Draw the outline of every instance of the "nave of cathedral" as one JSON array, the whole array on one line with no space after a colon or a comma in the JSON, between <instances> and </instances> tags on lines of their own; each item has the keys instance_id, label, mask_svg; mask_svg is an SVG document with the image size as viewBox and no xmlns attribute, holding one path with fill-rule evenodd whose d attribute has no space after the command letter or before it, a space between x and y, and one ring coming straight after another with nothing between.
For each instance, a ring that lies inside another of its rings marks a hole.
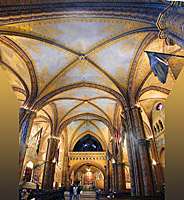
<instances>
[{"instance_id":1,"label":"nave of cathedral","mask_svg":"<svg viewBox=\"0 0 184 200\"><path fill-rule=\"evenodd\" d=\"M150 61L146 51L184 56L184 16L184 8L182 3L176 2L172 3L162 0L119 0L115 1L55 0L45 0L40 1L24 1L16 4L15 1L0 1L0 65L8 80L19 103L19 188L32 188L47 191L57 190L63 183L67 191L72 183L80 184L84 191L94 191L99 188L105 195L101 197L105 199L110 187L120 199L127 195L138 198L149 197L154 199L164 198L165 184L165 102L184 64L184 58L171 56L167 63L169 67L166 82L162 83L151 70Z\"/></svg>"}]
</instances>

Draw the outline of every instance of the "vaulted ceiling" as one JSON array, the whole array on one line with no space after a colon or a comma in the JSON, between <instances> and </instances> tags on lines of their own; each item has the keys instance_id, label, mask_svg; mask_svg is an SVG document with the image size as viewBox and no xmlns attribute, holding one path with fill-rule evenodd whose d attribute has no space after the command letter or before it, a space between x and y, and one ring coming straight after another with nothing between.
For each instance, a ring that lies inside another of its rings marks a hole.
<instances>
[{"instance_id":1,"label":"vaulted ceiling","mask_svg":"<svg viewBox=\"0 0 184 200\"><path fill-rule=\"evenodd\" d=\"M163 40L158 38L158 29L152 19L143 21L137 18L125 18L118 19L114 17L109 18L104 15L104 17L82 15L78 16L73 8L73 17L56 16L51 18L42 16L38 17L35 13L35 18L21 21L1 24L0 29L0 62L16 94L21 106L38 112L38 116L47 118L50 122L52 129L59 129L64 124L75 120L75 130L68 124L68 129L72 133L77 131L82 134L81 127L91 118L89 124L91 132L103 132L103 127L99 128L101 121L108 126L113 127L116 113L118 109L123 109L133 104L138 103L144 108L145 112L146 120L150 119L150 107L157 99L166 99L180 71L183 64L182 60L177 58L173 58L169 61L170 67L166 84L160 83L156 77L151 72L148 58L144 50L180 54L184 54L184 51L176 45L172 46L166 46ZM150 17L155 14L150 13Z\"/></svg>"}]
</instances>

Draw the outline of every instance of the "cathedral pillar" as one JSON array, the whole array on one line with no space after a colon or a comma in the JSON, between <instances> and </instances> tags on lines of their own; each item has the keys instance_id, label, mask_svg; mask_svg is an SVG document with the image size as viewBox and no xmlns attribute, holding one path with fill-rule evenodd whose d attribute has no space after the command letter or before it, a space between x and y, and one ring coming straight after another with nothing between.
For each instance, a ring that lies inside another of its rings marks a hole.
<instances>
[{"instance_id":1,"label":"cathedral pillar","mask_svg":"<svg viewBox=\"0 0 184 200\"><path fill-rule=\"evenodd\" d=\"M135 182L134 167L133 162L132 151L130 139L130 135L128 132L126 136L127 150L128 155L129 167L130 174L131 190L131 196L135 196L136 195Z\"/></svg>"},{"instance_id":2,"label":"cathedral pillar","mask_svg":"<svg viewBox=\"0 0 184 200\"><path fill-rule=\"evenodd\" d=\"M110 161L109 164L109 189L114 187L113 182L113 170L112 161Z\"/></svg>"},{"instance_id":3,"label":"cathedral pillar","mask_svg":"<svg viewBox=\"0 0 184 200\"><path fill-rule=\"evenodd\" d=\"M111 188L117 191L117 163L113 161L112 164L112 184L113 188Z\"/></svg>"},{"instance_id":4,"label":"cathedral pillar","mask_svg":"<svg viewBox=\"0 0 184 200\"><path fill-rule=\"evenodd\" d=\"M109 175L108 177L109 173L109 166L108 168L109 163L108 165L109 158L107 160L107 165L103 167L105 168L104 182L104 190L108 190L109 180Z\"/></svg>"},{"instance_id":5,"label":"cathedral pillar","mask_svg":"<svg viewBox=\"0 0 184 200\"><path fill-rule=\"evenodd\" d=\"M104 190L108 190L108 176L105 177L104 175Z\"/></svg>"},{"instance_id":6,"label":"cathedral pillar","mask_svg":"<svg viewBox=\"0 0 184 200\"><path fill-rule=\"evenodd\" d=\"M167 44L170 45L176 44L182 47L183 49L184 45L184 3L182 2L172 2L171 5L162 12L161 13L157 21L157 25L160 31L159 34L159 36L161 39L165 39Z\"/></svg>"},{"instance_id":7,"label":"cathedral pillar","mask_svg":"<svg viewBox=\"0 0 184 200\"><path fill-rule=\"evenodd\" d=\"M62 183L65 185L66 189L69 189L70 185L70 179L69 174L70 168L68 158L68 153L66 149L65 148L63 163L63 170L62 174L63 172L62 179Z\"/></svg>"},{"instance_id":8,"label":"cathedral pillar","mask_svg":"<svg viewBox=\"0 0 184 200\"><path fill-rule=\"evenodd\" d=\"M162 192L163 188L162 187L164 181L162 179L161 167L160 165L158 156L155 143L153 139L153 137L150 141L151 143L151 148L152 156L155 161L155 163L153 163L153 174L155 178L156 191L158 192Z\"/></svg>"},{"instance_id":9,"label":"cathedral pillar","mask_svg":"<svg viewBox=\"0 0 184 200\"><path fill-rule=\"evenodd\" d=\"M131 190L131 195L134 196L142 196L144 195L144 191L143 189L144 187L142 179L141 167L140 162L138 157L138 153L137 146L135 141L136 135L136 133L134 125L134 119L131 108L124 110L126 121L127 119L128 126L126 138L127 145L127 149L129 165L130 174Z\"/></svg>"},{"instance_id":10,"label":"cathedral pillar","mask_svg":"<svg viewBox=\"0 0 184 200\"><path fill-rule=\"evenodd\" d=\"M20 130L19 143L19 182L21 181L22 177L23 169L23 165L26 153L27 145L30 135L33 122L36 117L36 112L31 111L29 110L25 110L24 108L24 112L22 109L22 113L23 112L27 114L27 117L25 118L23 123L22 124L22 129Z\"/></svg>"},{"instance_id":11,"label":"cathedral pillar","mask_svg":"<svg viewBox=\"0 0 184 200\"><path fill-rule=\"evenodd\" d=\"M26 114L27 114L31 111L23 108L19 108L19 131L21 128L22 122L23 122L26 116Z\"/></svg>"},{"instance_id":12,"label":"cathedral pillar","mask_svg":"<svg viewBox=\"0 0 184 200\"><path fill-rule=\"evenodd\" d=\"M149 149L150 143L145 138L145 134L143 126L142 116L141 115L141 111L139 107L135 106L136 107L131 108L135 130L136 133L135 134L137 139L136 141L137 147L139 151L139 155L138 157L140 158L141 170L143 181L142 179L144 186L144 194L145 196L149 196L154 195L154 191L153 178L152 174L150 157L148 147Z\"/></svg>"},{"instance_id":13,"label":"cathedral pillar","mask_svg":"<svg viewBox=\"0 0 184 200\"><path fill-rule=\"evenodd\" d=\"M126 186L125 173L125 167L124 163L122 163L118 162L117 164L117 168L118 182L118 191L120 192L124 192L126 190Z\"/></svg>"},{"instance_id":14,"label":"cathedral pillar","mask_svg":"<svg viewBox=\"0 0 184 200\"><path fill-rule=\"evenodd\" d=\"M55 170L55 166L56 164L54 160L56 151L57 151L59 140L59 139L51 137L52 138L48 138L48 144L46 158L44 169L42 185L42 189L46 189L48 190L53 189L54 176Z\"/></svg>"}]
</instances>

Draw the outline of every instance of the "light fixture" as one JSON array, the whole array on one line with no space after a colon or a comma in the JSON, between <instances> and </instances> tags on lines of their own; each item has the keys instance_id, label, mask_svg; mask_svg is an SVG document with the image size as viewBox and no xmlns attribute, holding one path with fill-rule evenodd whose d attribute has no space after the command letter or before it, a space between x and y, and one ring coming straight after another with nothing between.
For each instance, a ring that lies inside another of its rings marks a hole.
<instances>
[{"instance_id":1,"label":"light fixture","mask_svg":"<svg viewBox=\"0 0 184 200\"><path fill-rule=\"evenodd\" d=\"M149 136L148 139L152 139L153 137L154 136Z\"/></svg>"},{"instance_id":2,"label":"light fixture","mask_svg":"<svg viewBox=\"0 0 184 200\"><path fill-rule=\"evenodd\" d=\"M157 165L156 161L153 159L152 158L152 163L153 165Z\"/></svg>"},{"instance_id":3,"label":"light fixture","mask_svg":"<svg viewBox=\"0 0 184 200\"><path fill-rule=\"evenodd\" d=\"M110 137L110 142L114 141L113 140L113 136Z\"/></svg>"}]
</instances>

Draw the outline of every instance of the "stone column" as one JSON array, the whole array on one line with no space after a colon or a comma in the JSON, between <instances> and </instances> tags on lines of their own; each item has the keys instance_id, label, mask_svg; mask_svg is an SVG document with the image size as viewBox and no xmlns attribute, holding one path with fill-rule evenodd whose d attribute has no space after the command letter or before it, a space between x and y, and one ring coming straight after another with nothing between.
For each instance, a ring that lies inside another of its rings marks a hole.
<instances>
[{"instance_id":1,"label":"stone column","mask_svg":"<svg viewBox=\"0 0 184 200\"><path fill-rule=\"evenodd\" d=\"M107 165L103 167L105 168L104 182L104 190L108 190L108 171L109 173L108 164L108 159L107 161ZM106 152L106 154L107 154L107 153Z\"/></svg>"},{"instance_id":2,"label":"stone column","mask_svg":"<svg viewBox=\"0 0 184 200\"><path fill-rule=\"evenodd\" d=\"M65 148L63 163L62 179L62 184L64 184L66 189L68 190L70 186L70 180L69 173L71 165L70 167L69 163L68 158L68 153L66 149Z\"/></svg>"},{"instance_id":3,"label":"stone column","mask_svg":"<svg viewBox=\"0 0 184 200\"><path fill-rule=\"evenodd\" d=\"M112 163L112 184L113 188L111 188L116 190L116 163Z\"/></svg>"},{"instance_id":4,"label":"stone column","mask_svg":"<svg viewBox=\"0 0 184 200\"><path fill-rule=\"evenodd\" d=\"M143 178L144 186L145 196L149 196L154 195L154 190L153 179L151 170L151 166L150 159L148 153L148 149L150 145L149 141L146 141L146 139L138 139L137 142L139 150L139 152L141 163Z\"/></svg>"},{"instance_id":5,"label":"stone column","mask_svg":"<svg viewBox=\"0 0 184 200\"><path fill-rule=\"evenodd\" d=\"M113 170L112 163L110 160L109 165L109 189L114 187L113 182Z\"/></svg>"},{"instance_id":6,"label":"stone column","mask_svg":"<svg viewBox=\"0 0 184 200\"><path fill-rule=\"evenodd\" d=\"M144 194L145 196L149 196L154 195L154 187L152 174L150 158L149 151L148 149L150 145L149 141L146 141L145 137L145 133L144 131L142 118L141 113L141 111L139 107L135 106L136 107L131 108L136 134L137 141L136 142L138 146L140 160L141 164L143 181L144 185Z\"/></svg>"},{"instance_id":7,"label":"stone column","mask_svg":"<svg viewBox=\"0 0 184 200\"><path fill-rule=\"evenodd\" d=\"M105 177L104 175L104 190L107 191L108 189L108 176Z\"/></svg>"},{"instance_id":8,"label":"stone column","mask_svg":"<svg viewBox=\"0 0 184 200\"><path fill-rule=\"evenodd\" d=\"M54 176L55 170L55 165L56 163L54 161L55 156L55 152L56 152L58 147L59 139L51 137L52 138L48 138L48 144L46 158L44 169L42 185L42 189L44 189L48 190L53 189Z\"/></svg>"},{"instance_id":9,"label":"stone column","mask_svg":"<svg viewBox=\"0 0 184 200\"><path fill-rule=\"evenodd\" d=\"M19 182L21 182L23 170L23 165L26 153L26 150L28 146L27 145L30 135L33 122L36 117L36 112L34 112L29 110L25 112L29 113L28 114L27 117L24 122L23 121L21 132L20 130L19 143Z\"/></svg>"},{"instance_id":10,"label":"stone column","mask_svg":"<svg viewBox=\"0 0 184 200\"><path fill-rule=\"evenodd\" d=\"M118 161L117 165L117 169L118 181L118 191L120 192L124 192L126 190L126 186L125 173L125 168L123 167L125 167L124 163L119 163Z\"/></svg>"},{"instance_id":11,"label":"stone column","mask_svg":"<svg viewBox=\"0 0 184 200\"><path fill-rule=\"evenodd\" d=\"M143 196L144 194L144 185L143 185L141 169L138 153L135 141L136 135L136 133L134 125L134 119L131 108L129 108L124 111L128 126L126 141L127 143L127 148L129 164L130 172L131 190L131 195L134 196Z\"/></svg>"},{"instance_id":12,"label":"stone column","mask_svg":"<svg viewBox=\"0 0 184 200\"><path fill-rule=\"evenodd\" d=\"M130 140L130 135L128 132L126 136L127 148L128 157L129 165L130 174L131 190L131 194L132 196L136 196L135 181L134 168L132 154L132 150Z\"/></svg>"},{"instance_id":13,"label":"stone column","mask_svg":"<svg viewBox=\"0 0 184 200\"><path fill-rule=\"evenodd\" d=\"M31 111L23 108L19 108L19 128L21 128L21 125L24 120L26 116L26 114L29 114L27 113Z\"/></svg>"},{"instance_id":14,"label":"stone column","mask_svg":"<svg viewBox=\"0 0 184 200\"><path fill-rule=\"evenodd\" d=\"M162 175L161 169L158 156L156 147L155 143L153 139L150 140L151 144L151 148L152 156L156 162L156 165L153 165L154 173L153 173L155 178L156 188L157 192L162 192L163 188L162 187L163 184Z\"/></svg>"}]
</instances>

